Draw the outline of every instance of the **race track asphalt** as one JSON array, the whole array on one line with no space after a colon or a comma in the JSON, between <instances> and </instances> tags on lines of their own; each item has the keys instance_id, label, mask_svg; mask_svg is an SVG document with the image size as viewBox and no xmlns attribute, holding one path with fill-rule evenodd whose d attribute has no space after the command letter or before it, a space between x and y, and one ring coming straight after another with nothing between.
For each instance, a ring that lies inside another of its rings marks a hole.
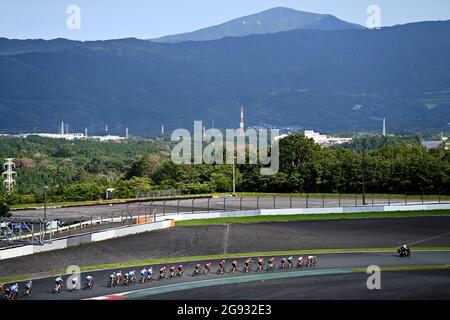
<instances>
[{"instance_id":1,"label":"race track asphalt","mask_svg":"<svg viewBox=\"0 0 450 320\"><path fill-rule=\"evenodd\" d=\"M384 271L381 275L381 290L368 290L366 283L368 275L364 273L354 273L327 275L258 281L176 291L141 298L147 300L186 300L187 295L191 300L205 300L205 296L210 300L312 300L316 299L331 300L347 300L352 299L377 300L381 299L386 300L413 299L450 300L450 269L442 270Z\"/></svg>"},{"instance_id":2,"label":"race track asphalt","mask_svg":"<svg viewBox=\"0 0 450 320\"><path fill-rule=\"evenodd\" d=\"M366 268L370 265L387 266L408 266L445 265L450 263L450 251L430 251L428 252L414 252L410 258L400 258L393 252L349 253L317 255L318 259L317 265L311 268L257 272L253 271L247 274L240 272L233 274L229 272L231 258L227 264L227 273L223 275L211 274L193 277L191 274L195 263L185 263L186 271L185 276L172 279L155 280L149 283L109 288L105 285L112 270L104 270L91 273L97 282L92 290L77 290L73 292L64 291L54 296L51 292L53 278L48 278L35 280L33 286L33 292L31 297L20 297L25 300L63 300L84 299L133 291L137 291L117 298L146 299L150 298L157 299L198 299L201 292L216 292L202 297L210 299L260 299L259 289L266 294L272 294L266 298L274 299L295 298L304 297L311 299L325 298L330 299L340 298L337 294L327 293L322 287L327 288L356 289L355 294L364 293L364 288L368 275L364 273L355 273L333 274L333 273L347 272L346 268ZM431 270L417 273L423 278L418 277L417 284L412 276L406 286L404 278L399 282L403 285L396 289L398 293L404 288L410 286L419 292L414 298L422 298L420 294L420 286L415 285L425 283L425 278L434 279L429 283L439 283L440 279L448 275L448 271ZM261 286L261 281L254 281L242 283L246 277L272 277L277 275L290 277L286 279L268 280L269 288L265 284ZM396 278L387 277L386 288L395 288ZM237 284L225 285L220 287L214 286L215 282L226 281L236 281ZM308 283L317 288L305 295L305 287ZM444 297L449 295L450 287L441 285L439 290L444 290ZM202 282L204 287L189 291L190 287ZM153 294L158 289L172 292L164 294ZM213 272L217 267L217 260L213 260ZM242 270L243 259L237 259L240 263L239 269ZM157 271L161 265L154 265L152 270ZM350 295L344 298L355 299L356 295ZM441 284L449 284L448 279ZM140 267L134 269L139 273ZM86 273L80 276L84 279ZM18 284L23 289L23 283ZM429 298L427 293L423 298ZM184 285L177 289L180 284Z\"/></svg>"},{"instance_id":3,"label":"race track asphalt","mask_svg":"<svg viewBox=\"0 0 450 320\"><path fill-rule=\"evenodd\" d=\"M444 216L428 217L333 220L238 224L194 227L177 227L165 230L151 232L89 244L71 248L1 261L0 268L0 277L30 274L45 274L52 271L64 269L71 265L86 266L149 259L217 254L293 250L359 248L373 248L396 247L400 241L416 247L450 247L450 217Z\"/></svg>"}]
</instances>

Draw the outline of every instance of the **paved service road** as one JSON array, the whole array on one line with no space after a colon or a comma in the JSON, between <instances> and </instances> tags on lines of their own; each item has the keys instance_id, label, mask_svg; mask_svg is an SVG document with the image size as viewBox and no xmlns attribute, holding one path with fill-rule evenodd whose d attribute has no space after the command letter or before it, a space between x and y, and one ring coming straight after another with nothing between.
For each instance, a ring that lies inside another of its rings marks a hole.
<instances>
[{"instance_id":1,"label":"paved service road","mask_svg":"<svg viewBox=\"0 0 450 320\"><path fill-rule=\"evenodd\" d=\"M156 209L156 214L160 215L180 212L183 213L202 212L213 211L224 211L261 209L286 208L303 208L307 207L311 208L330 207L362 205L362 198L359 194L357 198L343 198L339 200L338 198L329 196L325 198L312 196L307 199L304 197L294 197L291 199L288 197L266 198L247 197L239 198L241 197L219 198L204 198L180 200L160 201L136 203L107 205L100 205L73 207L57 208L48 208L47 215L49 219L60 219L67 220L88 219L92 216L99 217L103 215L105 219L112 215L119 216L126 213L134 215L141 214L139 215L148 214ZM13 217L18 218L43 218L43 209L37 210L21 210L13 211ZM373 200L373 205L401 204L405 204L405 199L378 199ZM370 207L372 203L372 198L368 195L366 201ZM423 202L409 200L408 204L415 204ZM437 201L425 201L425 203L436 203Z\"/></svg>"},{"instance_id":2,"label":"paved service road","mask_svg":"<svg viewBox=\"0 0 450 320\"><path fill-rule=\"evenodd\" d=\"M286 294L282 289L279 295L273 294L271 298L284 298L291 292L303 291L300 284L304 281L310 281L316 288L332 286L329 281L334 277L338 278L337 282L347 283L345 279L350 279L349 286L353 283L359 291L367 278L366 274L349 273L348 268L365 268L370 265L389 266L410 266L445 265L450 263L450 251L432 251L428 252L414 252L410 258L400 258L392 252L326 254L318 255L317 266L312 268L285 270L278 270L271 272L259 272L253 271L247 274L241 272L234 274L228 272L223 275L211 274L194 277L190 276L195 263L184 263L187 273L182 277L171 279L156 280L150 283L121 287L109 288L105 285L112 270L92 272L96 284L92 290L78 290L72 293L66 290L54 296L51 292L53 278L35 280L32 296L21 299L82 299L106 296L101 299L124 299L128 298L135 299L158 298L159 293L164 293L161 298L167 297L189 299L199 298L198 291L203 289L189 290L195 287L202 288L227 284L219 289L215 295L207 296L213 299L221 298L220 291L232 299L258 298L256 293L248 295L249 289L254 288L257 282L267 279L269 283L274 283L273 289L285 285L299 283L297 290L287 288ZM235 292L234 289L236 285L241 288L249 288ZM450 287L446 286L444 293L448 296ZM238 269L242 270L243 259L239 259L240 265ZM214 266L213 271L217 269L217 261L212 261ZM227 265L227 271L229 271L231 259L229 259ZM431 276L435 280L436 271L432 271ZM152 266L155 271L159 269L159 265ZM396 277L389 277L390 281L396 281ZM179 295L180 290L184 290L184 296ZM140 268L136 267L135 272L139 273ZM314 295L309 298L322 298ZM328 298L337 297L329 294ZM442 272L441 276L449 273ZM425 277L430 277L428 272ZM410 286L415 286L413 281ZM124 291L129 293L123 295ZM278 262L280 257L276 257ZM342 275L344 280L340 279ZM83 278L87 275L83 274Z\"/></svg>"}]
</instances>

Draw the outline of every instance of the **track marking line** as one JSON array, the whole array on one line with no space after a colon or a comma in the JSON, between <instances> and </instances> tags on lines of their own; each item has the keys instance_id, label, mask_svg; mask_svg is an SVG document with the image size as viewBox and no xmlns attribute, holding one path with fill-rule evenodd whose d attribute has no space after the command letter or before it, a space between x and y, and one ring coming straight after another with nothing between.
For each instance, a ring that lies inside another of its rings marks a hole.
<instances>
[{"instance_id":1,"label":"track marking line","mask_svg":"<svg viewBox=\"0 0 450 320\"><path fill-rule=\"evenodd\" d=\"M422 243L439 238L449 235L450 235L450 232L446 232L446 233L441 234L431 237L425 239L410 243L409 246L410 246Z\"/></svg>"},{"instance_id":2,"label":"track marking line","mask_svg":"<svg viewBox=\"0 0 450 320\"><path fill-rule=\"evenodd\" d=\"M231 277L194 281L168 285L161 286L130 291L113 295L109 295L85 299L86 300L111 300L110 297L115 295L119 299L136 298L165 293L189 289L230 284L251 282L265 280L283 279L285 278L314 276L336 274L356 273L354 270L348 269L325 269L323 270L309 270L295 271L283 273L272 273L256 274L244 276Z\"/></svg>"}]
</instances>

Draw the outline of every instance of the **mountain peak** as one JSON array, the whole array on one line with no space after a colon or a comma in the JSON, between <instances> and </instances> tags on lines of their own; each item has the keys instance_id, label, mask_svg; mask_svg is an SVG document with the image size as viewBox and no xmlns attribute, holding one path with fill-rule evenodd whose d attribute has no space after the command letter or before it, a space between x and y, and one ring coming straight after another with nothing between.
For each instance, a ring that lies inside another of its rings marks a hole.
<instances>
[{"instance_id":1,"label":"mountain peak","mask_svg":"<svg viewBox=\"0 0 450 320\"><path fill-rule=\"evenodd\" d=\"M220 39L226 37L238 37L259 34L273 33L301 29L331 30L348 29L361 29L361 26L343 21L329 14L319 14L306 12L284 7L275 7L258 13L238 18L218 25L205 28L198 30L192 32L166 36L151 40L157 42L167 42L198 41L203 41Z\"/></svg>"}]
</instances>

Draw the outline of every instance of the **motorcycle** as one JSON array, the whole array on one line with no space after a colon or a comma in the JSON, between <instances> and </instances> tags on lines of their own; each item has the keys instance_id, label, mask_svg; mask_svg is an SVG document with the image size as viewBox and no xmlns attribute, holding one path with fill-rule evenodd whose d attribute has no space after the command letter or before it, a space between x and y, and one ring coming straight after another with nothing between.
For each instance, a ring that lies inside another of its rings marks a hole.
<instances>
[{"instance_id":1,"label":"motorcycle","mask_svg":"<svg viewBox=\"0 0 450 320\"><path fill-rule=\"evenodd\" d=\"M399 255L399 257L410 257L411 253L410 254L410 250L409 248L405 249L402 247L397 250Z\"/></svg>"}]
</instances>

